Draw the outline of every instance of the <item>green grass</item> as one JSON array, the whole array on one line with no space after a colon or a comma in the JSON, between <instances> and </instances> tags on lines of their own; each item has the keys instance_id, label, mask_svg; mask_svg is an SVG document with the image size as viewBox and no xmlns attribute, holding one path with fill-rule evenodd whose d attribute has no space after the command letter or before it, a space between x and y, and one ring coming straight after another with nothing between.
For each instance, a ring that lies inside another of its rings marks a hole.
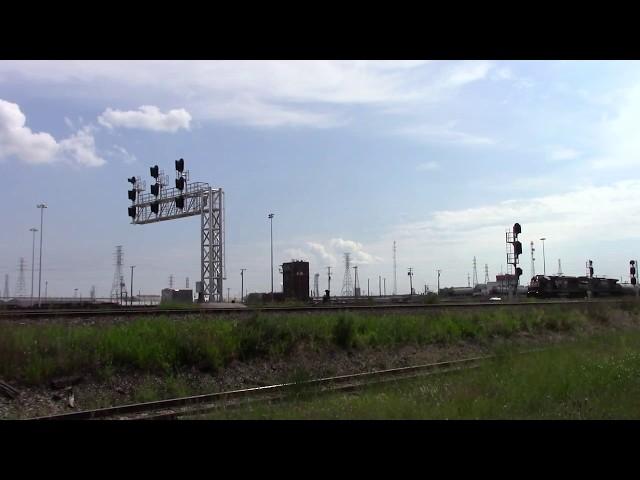
<instances>
[{"instance_id":1,"label":"green grass","mask_svg":"<svg viewBox=\"0 0 640 480\"><path fill-rule=\"evenodd\" d=\"M110 372L131 372L173 374L189 368L213 372L235 360L245 361L255 358L285 358L299 345L312 349L364 349L374 347L396 347L406 345L449 344L461 341L485 342L493 338L507 338L519 332L564 331L580 332L593 323L606 323L612 315L635 315L638 309L635 305L623 311L601 306L578 307L510 308L455 310L423 313L377 314L365 313L267 314L253 313L248 317L205 318L197 315L173 319L169 317L140 318L134 321L104 325L22 324L0 323L0 378L36 384L61 375L84 373L108 376Z\"/></svg>"},{"instance_id":2,"label":"green grass","mask_svg":"<svg viewBox=\"0 0 640 480\"><path fill-rule=\"evenodd\" d=\"M393 385L371 387L357 394L308 395L284 402L223 410L204 416L209 419L640 419L640 332L626 332L596 336L573 344L533 354L521 355L508 354L489 362L479 369L398 382Z\"/></svg>"}]
</instances>

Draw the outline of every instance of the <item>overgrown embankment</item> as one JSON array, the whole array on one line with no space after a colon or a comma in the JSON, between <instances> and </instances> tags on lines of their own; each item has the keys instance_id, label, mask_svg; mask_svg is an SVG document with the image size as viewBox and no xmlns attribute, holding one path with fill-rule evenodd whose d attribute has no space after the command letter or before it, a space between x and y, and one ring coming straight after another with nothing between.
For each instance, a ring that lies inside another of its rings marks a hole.
<instances>
[{"instance_id":1,"label":"overgrown embankment","mask_svg":"<svg viewBox=\"0 0 640 480\"><path fill-rule=\"evenodd\" d=\"M622 304L616 307L593 304L588 306L548 306L537 308L499 308L487 310L381 314L337 313L317 315L256 315L248 319L190 317L174 319L168 317L142 318L129 322L103 325L21 324L0 323L0 378L31 384L38 384L59 376L74 374L100 374L106 372L172 373L191 368L214 372L234 361L246 361L258 358L283 358L299 346L317 351L324 349L365 349L372 347L424 346L430 344L448 345L461 341L483 342L527 332L533 335L547 331L583 332L609 323L633 325L640 309L634 304Z\"/></svg>"}]
</instances>

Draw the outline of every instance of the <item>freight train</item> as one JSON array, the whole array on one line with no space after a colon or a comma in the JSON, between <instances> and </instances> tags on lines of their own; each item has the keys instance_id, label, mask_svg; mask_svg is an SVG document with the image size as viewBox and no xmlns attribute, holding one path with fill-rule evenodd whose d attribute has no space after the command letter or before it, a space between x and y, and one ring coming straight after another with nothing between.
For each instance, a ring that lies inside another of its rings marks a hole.
<instances>
[{"instance_id":1,"label":"freight train","mask_svg":"<svg viewBox=\"0 0 640 480\"><path fill-rule=\"evenodd\" d=\"M527 297L548 298L584 298L588 296L588 292L591 292L591 296L597 297L610 296L621 296L627 294L633 294L633 289L624 288L619 284L617 279L583 276L579 277L565 276L552 276L536 275L531 280L527 290Z\"/></svg>"}]
</instances>

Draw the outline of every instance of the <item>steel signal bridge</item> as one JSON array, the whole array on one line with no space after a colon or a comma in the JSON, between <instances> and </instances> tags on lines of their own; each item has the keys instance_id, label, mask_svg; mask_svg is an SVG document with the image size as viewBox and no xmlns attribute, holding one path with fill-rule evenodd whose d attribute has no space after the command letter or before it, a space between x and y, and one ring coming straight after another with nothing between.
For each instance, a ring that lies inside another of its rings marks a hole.
<instances>
[{"instance_id":1,"label":"steel signal bridge","mask_svg":"<svg viewBox=\"0 0 640 480\"><path fill-rule=\"evenodd\" d=\"M201 219L201 282L198 289L199 297L205 302L223 302L223 279L225 279L225 269L224 194L222 188L213 188L206 182L189 182L189 172L184 170L184 159L175 160L176 172L175 187L169 187L168 177L156 165L150 168L150 172L156 183L150 186L151 193L144 193L146 183L138 177L132 177L127 180L133 184L133 189L128 191L128 198L133 202L128 209L132 224L146 224L199 215Z\"/></svg>"}]
</instances>

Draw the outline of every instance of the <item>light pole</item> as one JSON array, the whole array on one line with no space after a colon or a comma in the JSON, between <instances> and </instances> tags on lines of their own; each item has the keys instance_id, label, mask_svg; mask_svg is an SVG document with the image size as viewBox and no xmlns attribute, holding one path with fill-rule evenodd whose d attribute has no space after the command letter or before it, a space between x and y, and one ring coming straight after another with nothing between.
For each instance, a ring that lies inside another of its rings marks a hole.
<instances>
[{"instance_id":1,"label":"light pole","mask_svg":"<svg viewBox=\"0 0 640 480\"><path fill-rule=\"evenodd\" d=\"M131 275L130 290L131 296L130 301L130 305L133 306L133 270L136 266L134 265L129 267L131 268Z\"/></svg>"},{"instance_id":2,"label":"light pole","mask_svg":"<svg viewBox=\"0 0 640 480\"><path fill-rule=\"evenodd\" d=\"M35 228L31 228L30 231L33 232L32 239L32 266L31 287L31 301L33 304L33 295L34 281L35 255L34 257L35 251L35 233L39 230Z\"/></svg>"},{"instance_id":3,"label":"light pole","mask_svg":"<svg viewBox=\"0 0 640 480\"><path fill-rule=\"evenodd\" d=\"M413 272L411 266L408 270L408 275L410 279L410 296L414 295L413 294L412 280Z\"/></svg>"},{"instance_id":4,"label":"light pole","mask_svg":"<svg viewBox=\"0 0 640 480\"><path fill-rule=\"evenodd\" d=\"M275 214L271 213L267 216L270 220L271 228L271 301L273 302L274 298L273 279L273 227L272 229L273 222L272 222L274 215Z\"/></svg>"},{"instance_id":5,"label":"light pole","mask_svg":"<svg viewBox=\"0 0 640 480\"><path fill-rule=\"evenodd\" d=\"M244 300L244 287L243 289L244 281L244 271L246 271L247 270L243 268L242 270L241 268L241 304Z\"/></svg>"},{"instance_id":6,"label":"light pole","mask_svg":"<svg viewBox=\"0 0 640 480\"><path fill-rule=\"evenodd\" d=\"M437 294L439 297L440 293L440 277L441 271L439 268L437 271L437 281L438 279L437 286Z\"/></svg>"},{"instance_id":7,"label":"light pole","mask_svg":"<svg viewBox=\"0 0 640 480\"><path fill-rule=\"evenodd\" d=\"M546 277L546 267L545 250L545 246L544 241L547 239L544 237L539 239L542 241L543 247L543 273Z\"/></svg>"},{"instance_id":8,"label":"light pole","mask_svg":"<svg viewBox=\"0 0 640 480\"><path fill-rule=\"evenodd\" d=\"M44 210L48 206L43 203L37 205L37 208L41 209L41 219L40 238L40 242L39 265L39 278L38 301L38 306L41 307L41 283L42 261L42 250L43 228L43 214Z\"/></svg>"}]
</instances>

